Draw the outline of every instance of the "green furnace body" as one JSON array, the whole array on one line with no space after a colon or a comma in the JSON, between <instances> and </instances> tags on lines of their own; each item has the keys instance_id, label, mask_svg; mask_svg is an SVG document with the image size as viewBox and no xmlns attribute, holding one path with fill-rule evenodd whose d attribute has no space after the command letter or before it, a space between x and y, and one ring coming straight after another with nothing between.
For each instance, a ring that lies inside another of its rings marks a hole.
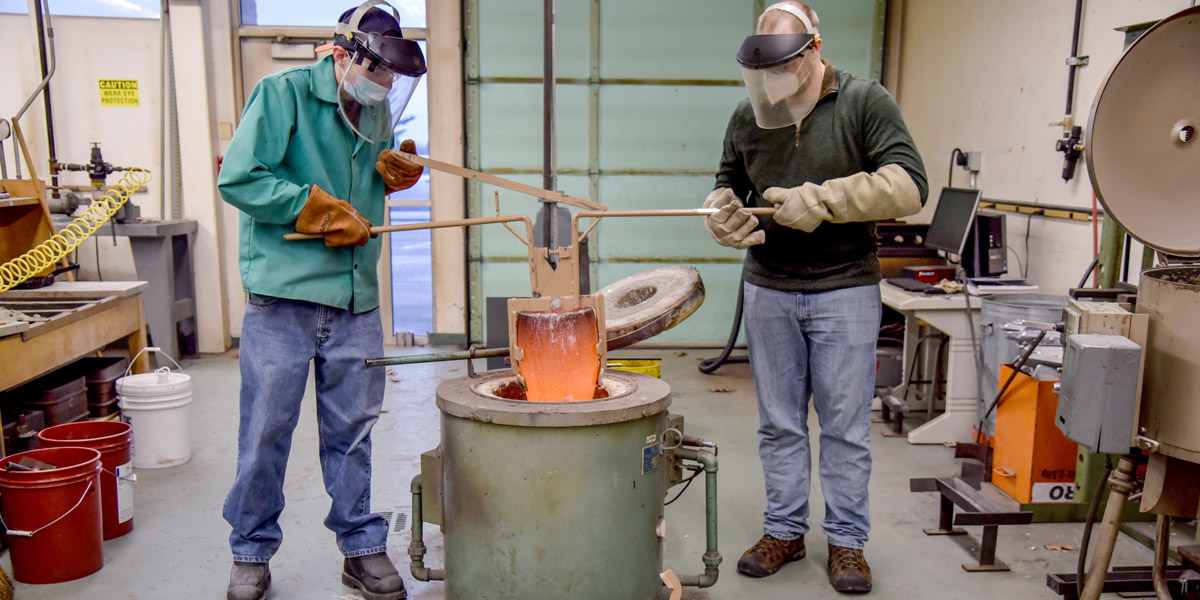
<instances>
[{"instance_id":1,"label":"green furnace body","mask_svg":"<svg viewBox=\"0 0 1200 600\"><path fill-rule=\"evenodd\" d=\"M668 415L671 388L661 380L643 375L607 372L601 381L611 397L599 400L550 403L503 399L490 393L512 379L511 374L445 381L437 388L437 404L441 412L441 442L439 448L422 456L422 473L414 482L414 545L419 544L421 521L443 526L446 568L422 579L445 579L445 593L448 600L622 599L647 600L659 598L663 568L664 498L667 488L680 480L672 449L682 440L682 419ZM421 557L414 556L414 575Z\"/></svg>"}]
</instances>

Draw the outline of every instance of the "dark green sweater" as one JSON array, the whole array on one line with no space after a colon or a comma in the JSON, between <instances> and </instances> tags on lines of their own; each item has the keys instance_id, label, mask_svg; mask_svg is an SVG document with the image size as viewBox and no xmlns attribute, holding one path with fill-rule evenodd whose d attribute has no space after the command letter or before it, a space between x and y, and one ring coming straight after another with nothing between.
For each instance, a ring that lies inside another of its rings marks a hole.
<instances>
[{"instance_id":1,"label":"dark green sweater","mask_svg":"<svg viewBox=\"0 0 1200 600\"><path fill-rule=\"evenodd\" d=\"M775 206L762 198L762 192L771 187L795 187L877 170L888 163L900 166L914 179L923 205L928 195L928 184L921 159L894 100L878 82L837 71L827 61L820 100L798 128L763 129L757 126L748 98L737 106L728 125L715 187L729 187L749 206ZM744 270L744 280L755 285L783 291L819 292L877 283L881 279L874 222L836 224L824 221L811 233L785 227L767 217L759 219L766 234L766 243L748 248Z\"/></svg>"}]
</instances>

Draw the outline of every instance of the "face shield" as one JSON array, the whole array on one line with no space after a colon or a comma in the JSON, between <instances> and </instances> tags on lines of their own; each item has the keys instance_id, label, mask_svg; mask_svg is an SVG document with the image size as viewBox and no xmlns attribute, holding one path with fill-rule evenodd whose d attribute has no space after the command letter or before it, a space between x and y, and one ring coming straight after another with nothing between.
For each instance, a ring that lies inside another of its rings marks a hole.
<instances>
[{"instance_id":1,"label":"face shield","mask_svg":"<svg viewBox=\"0 0 1200 600\"><path fill-rule=\"evenodd\" d=\"M818 37L812 34L768 34L747 36L738 52L737 59L741 67L758 127L768 129L781 128L800 122L811 110L816 102L816 97L808 98L799 93L808 83L817 66L815 53L810 51Z\"/></svg>"},{"instance_id":2,"label":"face shield","mask_svg":"<svg viewBox=\"0 0 1200 600\"><path fill-rule=\"evenodd\" d=\"M370 0L359 7L348 23L339 24L337 32L353 42L353 51L344 69L338 96L340 112L346 123L361 137L371 142L385 142L393 139L396 127L420 79L426 73L426 65L419 44L396 35L365 33L358 30L362 15L375 4L386 4L380 0Z\"/></svg>"}]
</instances>

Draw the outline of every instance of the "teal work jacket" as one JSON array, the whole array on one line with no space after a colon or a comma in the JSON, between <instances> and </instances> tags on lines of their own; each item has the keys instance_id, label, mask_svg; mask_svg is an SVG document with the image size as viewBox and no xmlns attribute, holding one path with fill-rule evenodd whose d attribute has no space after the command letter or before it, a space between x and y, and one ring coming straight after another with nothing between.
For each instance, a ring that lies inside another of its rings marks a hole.
<instances>
[{"instance_id":1,"label":"teal work jacket","mask_svg":"<svg viewBox=\"0 0 1200 600\"><path fill-rule=\"evenodd\" d=\"M361 139L342 121L337 102L337 88L331 56L314 64L285 70L263 78L251 92L240 124L223 159L217 186L224 200L240 210L239 265L244 291L282 298L307 301L362 313L379 307L377 265L381 250L381 238L372 238L364 247L326 247L322 240L284 241L283 234L295 232L295 222L314 185L349 203L375 226L385 221L385 185L374 167L380 152L391 147L391 142L373 143Z\"/></svg>"}]
</instances>

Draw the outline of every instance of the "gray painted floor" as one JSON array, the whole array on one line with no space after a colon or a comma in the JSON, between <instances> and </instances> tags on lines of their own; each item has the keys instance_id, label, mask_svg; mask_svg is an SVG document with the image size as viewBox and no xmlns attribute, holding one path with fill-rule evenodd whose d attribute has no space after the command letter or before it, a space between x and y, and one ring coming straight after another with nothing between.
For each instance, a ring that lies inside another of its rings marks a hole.
<instances>
[{"instance_id":1,"label":"gray painted floor","mask_svg":"<svg viewBox=\"0 0 1200 600\"><path fill-rule=\"evenodd\" d=\"M228 529L219 512L235 469L238 373L235 351L184 363L193 380L194 396L189 420L194 455L188 464L160 470L139 470L135 493L135 528L131 534L104 544L105 567L96 574L77 581L45 586L16 585L20 600L88 598L133 600L223 598L229 570ZM911 446L902 438L881 438L882 424L875 424L873 437L874 471L871 483L873 528L867 552L876 583L871 598L994 598L1006 600L1055 597L1045 586L1046 572L1073 572L1077 553L1046 550L1048 544L1079 544L1080 524L1042 524L1001 528L998 557L1012 565L1012 572L968 574L959 565L971 561L981 530L973 527L966 537L925 537L920 529L936 525L938 501L935 495L908 492L909 477L951 475L959 471L951 449L943 446ZM719 443L720 549L725 559L717 585L705 591L688 590L685 599L757 599L838 598L827 583L825 540L818 527L808 535L809 556L766 579L751 579L735 573L736 558L760 536L764 490L755 441L757 415L748 365L727 365L714 376L699 375L695 363L716 351L689 350L684 354L656 349L635 355L663 357L663 378L673 386L673 411L687 416L687 432ZM304 600L352 599L361 597L339 583L341 560L332 535L321 524L328 506L318 465L311 381L305 409L296 433L286 483L287 507L281 520L286 540L271 564L274 581L271 599ZM432 395L438 381L466 375L463 362L397 367L387 385L386 409L374 431L374 510L406 509L411 503L408 483L417 470L420 453L437 445L439 416ZM679 573L699 573L704 545L703 484L699 482L667 510L668 528L665 563ZM408 574L407 531L389 536L389 553L405 577L412 599L443 599L442 584L414 582ZM1114 565L1149 565L1152 553L1123 535L1117 545ZM440 566L441 542L436 526L425 528L432 566ZM813 489L814 523L823 517L819 490ZM6 553L0 563L11 574Z\"/></svg>"}]
</instances>

